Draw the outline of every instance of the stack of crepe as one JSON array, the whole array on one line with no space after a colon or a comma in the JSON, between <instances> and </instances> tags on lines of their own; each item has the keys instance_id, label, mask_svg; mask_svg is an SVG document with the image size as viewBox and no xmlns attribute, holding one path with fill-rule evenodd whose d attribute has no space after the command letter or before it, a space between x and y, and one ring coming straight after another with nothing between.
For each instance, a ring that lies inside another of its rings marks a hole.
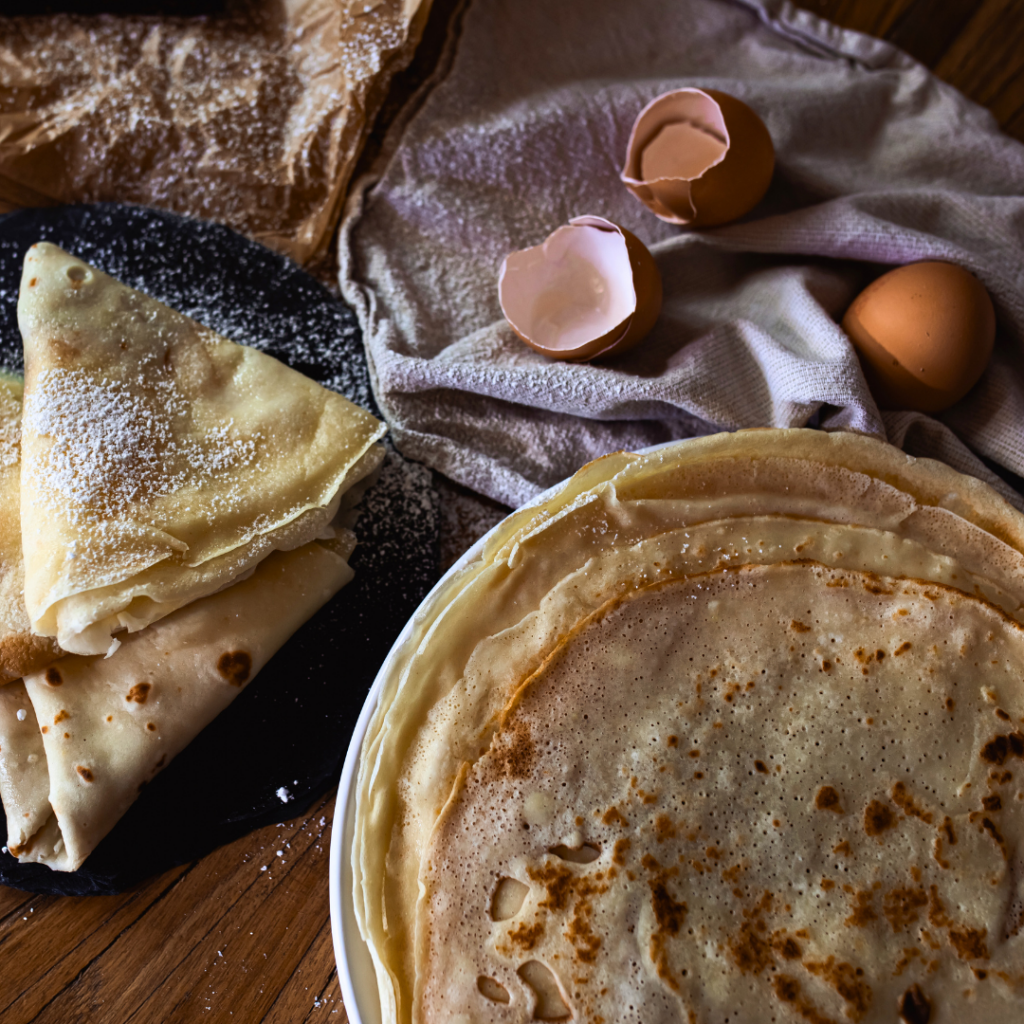
<instances>
[{"instance_id":1,"label":"stack of crepe","mask_svg":"<svg viewBox=\"0 0 1024 1024\"><path fill-rule=\"evenodd\" d=\"M226 339L49 244L39 243L26 256L17 314L25 349L25 381L0 380L0 684L0 786L12 855L60 870L76 870L132 802L141 788L240 692L288 637L353 576L347 562L355 543L349 510L381 462L383 426L372 415L264 354Z\"/></svg>"},{"instance_id":2,"label":"stack of crepe","mask_svg":"<svg viewBox=\"0 0 1024 1024\"><path fill-rule=\"evenodd\" d=\"M781 1022L1024 1020L1024 518L983 483L859 435L752 430L675 444L645 456L613 454L587 466L551 497L510 517L419 614L414 635L393 660L361 750L352 858L355 916L372 955L385 1022L577 1020L596 1021Z\"/></svg>"}]
</instances>

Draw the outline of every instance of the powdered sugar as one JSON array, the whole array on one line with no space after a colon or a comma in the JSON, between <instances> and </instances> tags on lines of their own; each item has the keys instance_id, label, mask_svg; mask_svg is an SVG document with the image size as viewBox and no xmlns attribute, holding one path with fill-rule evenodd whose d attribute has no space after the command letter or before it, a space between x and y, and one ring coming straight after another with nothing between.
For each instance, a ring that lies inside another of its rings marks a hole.
<instances>
[{"instance_id":1,"label":"powdered sugar","mask_svg":"<svg viewBox=\"0 0 1024 1024\"><path fill-rule=\"evenodd\" d=\"M17 464L20 456L21 418L21 402L0 380L0 467L9 467Z\"/></svg>"},{"instance_id":2,"label":"powdered sugar","mask_svg":"<svg viewBox=\"0 0 1024 1024\"><path fill-rule=\"evenodd\" d=\"M149 501L189 488L198 489L228 470L250 464L257 454L254 437L231 439L229 421L197 437L186 434L189 423L188 402L166 368L152 368L134 389L122 381L101 379L82 372L58 367L41 371L36 388L26 399L23 424L27 433L48 438L51 443L39 461L25 465L38 495L42 495L52 507L65 510L73 522L83 516L109 519L123 514L140 499Z\"/></svg>"}]
</instances>

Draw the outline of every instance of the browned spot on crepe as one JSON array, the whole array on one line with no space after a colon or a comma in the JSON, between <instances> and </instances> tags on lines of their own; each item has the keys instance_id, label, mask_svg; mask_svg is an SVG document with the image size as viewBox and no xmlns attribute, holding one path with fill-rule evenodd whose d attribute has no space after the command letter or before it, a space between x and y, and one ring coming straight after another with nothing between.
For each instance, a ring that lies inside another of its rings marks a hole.
<instances>
[{"instance_id":1,"label":"browned spot on crepe","mask_svg":"<svg viewBox=\"0 0 1024 1024\"><path fill-rule=\"evenodd\" d=\"M529 951L533 949L544 933L544 922L537 922L532 925L528 925L524 922L508 933L509 940L522 951Z\"/></svg>"},{"instance_id":2,"label":"browned spot on crepe","mask_svg":"<svg viewBox=\"0 0 1024 1024\"><path fill-rule=\"evenodd\" d=\"M869 1009L872 998L872 989L863 979L864 972L862 968L856 968L848 962L836 962L835 958L831 956L822 962L809 961L804 963L805 968L813 975L820 977L836 991L847 1005L846 1015L856 1021L861 1019Z\"/></svg>"},{"instance_id":3,"label":"browned spot on crepe","mask_svg":"<svg viewBox=\"0 0 1024 1024\"><path fill-rule=\"evenodd\" d=\"M989 953L985 939L987 932L986 928L981 930L964 927L950 929L948 935L950 945L954 948L957 954L962 960L983 959L989 959Z\"/></svg>"},{"instance_id":4,"label":"browned spot on crepe","mask_svg":"<svg viewBox=\"0 0 1024 1024\"><path fill-rule=\"evenodd\" d=\"M536 752L528 726L521 722L516 722L507 733L499 735L492 764L495 771L499 776L514 779L523 779L529 776L535 760Z\"/></svg>"},{"instance_id":5,"label":"browned spot on crepe","mask_svg":"<svg viewBox=\"0 0 1024 1024\"><path fill-rule=\"evenodd\" d=\"M980 756L983 761L999 766L1003 765L1009 756L1024 757L1024 734L1015 732L1010 734L1001 734L988 741L981 749Z\"/></svg>"},{"instance_id":6,"label":"browned spot on crepe","mask_svg":"<svg viewBox=\"0 0 1024 1024\"><path fill-rule=\"evenodd\" d=\"M907 1024L929 1024L931 1017L931 1004L918 984L914 983L902 996L899 1003L899 1010L900 1018Z\"/></svg>"},{"instance_id":7,"label":"browned spot on crepe","mask_svg":"<svg viewBox=\"0 0 1024 1024\"><path fill-rule=\"evenodd\" d=\"M217 669L221 676L232 685L241 686L250 678L252 667L252 659L250 653L243 651L230 651L221 655L217 663Z\"/></svg>"},{"instance_id":8,"label":"browned spot on crepe","mask_svg":"<svg viewBox=\"0 0 1024 1024\"><path fill-rule=\"evenodd\" d=\"M628 825L628 821L617 807L613 806L606 811L602 817L602 822L607 825L617 824L624 827Z\"/></svg>"},{"instance_id":9,"label":"browned spot on crepe","mask_svg":"<svg viewBox=\"0 0 1024 1024\"><path fill-rule=\"evenodd\" d=\"M802 995L801 987L798 980L788 975L777 975L773 980L773 989L777 998L783 1003L791 1005L799 1015L811 1024L837 1024L833 1019L823 1014Z\"/></svg>"},{"instance_id":10,"label":"browned spot on crepe","mask_svg":"<svg viewBox=\"0 0 1024 1024\"><path fill-rule=\"evenodd\" d=\"M839 796L836 790L831 786L826 785L821 787L816 794L815 803L816 808L820 810L828 810L838 813L842 813L841 805Z\"/></svg>"},{"instance_id":11,"label":"browned spot on crepe","mask_svg":"<svg viewBox=\"0 0 1024 1024\"><path fill-rule=\"evenodd\" d=\"M860 890L853 893L854 904L851 914L846 918L844 923L848 926L863 928L873 921L877 919L877 914L872 907L873 894L872 890Z\"/></svg>"},{"instance_id":12,"label":"browned spot on crepe","mask_svg":"<svg viewBox=\"0 0 1024 1024\"><path fill-rule=\"evenodd\" d=\"M46 670L45 675L46 682L52 686L57 686L63 684L63 678L59 670L56 667L52 666Z\"/></svg>"},{"instance_id":13,"label":"browned spot on crepe","mask_svg":"<svg viewBox=\"0 0 1024 1024\"><path fill-rule=\"evenodd\" d=\"M864 830L870 836L877 837L896 824L896 818L891 808L887 804L874 799L866 808L864 814Z\"/></svg>"},{"instance_id":14,"label":"browned spot on crepe","mask_svg":"<svg viewBox=\"0 0 1024 1024\"><path fill-rule=\"evenodd\" d=\"M90 783L94 781L94 776L92 771L87 767L80 765L76 766L76 771L83 780Z\"/></svg>"},{"instance_id":15,"label":"browned spot on crepe","mask_svg":"<svg viewBox=\"0 0 1024 1024\"><path fill-rule=\"evenodd\" d=\"M669 878L679 873L677 868L662 868L656 859L648 854L642 860L643 866L654 875L648 881L651 892L651 904L657 924L649 940L649 952L658 974L673 990L679 991L679 982L672 973L669 964L667 946L668 940L679 933L685 921L687 913L687 904L676 900L668 889Z\"/></svg>"},{"instance_id":16,"label":"browned spot on crepe","mask_svg":"<svg viewBox=\"0 0 1024 1024\"><path fill-rule=\"evenodd\" d=\"M796 939L788 935L783 930L772 934L770 942L772 950L785 959L790 960L794 960L799 959L802 955L802 948L796 940Z\"/></svg>"},{"instance_id":17,"label":"browned spot on crepe","mask_svg":"<svg viewBox=\"0 0 1024 1024\"><path fill-rule=\"evenodd\" d=\"M145 704L152 688L152 684L148 682L140 682L133 685L126 696L125 700L130 703L133 702L141 705Z\"/></svg>"},{"instance_id":18,"label":"browned spot on crepe","mask_svg":"<svg viewBox=\"0 0 1024 1024\"><path fill-rule=\"evenodd\" d=\"M933 820L932 814L919 807L914 801L903 781L895 783L891 791L891 797L893 801L906 815L918 818L929 825Z\"/></svg>"},{"instance_id":19,"label":"browned spot on crepe","mask_svg":"<svg viewBox=\"0 0 1024 1024\"><path fill-rule=\"evenodd\" d=\"M902 887L891 890L883 897L883 912L895 932L906 930L910 925L917 921L920 915L920 910L928 905L928 898L923 888L908 888Z\"/></svg>"}]
</instances>

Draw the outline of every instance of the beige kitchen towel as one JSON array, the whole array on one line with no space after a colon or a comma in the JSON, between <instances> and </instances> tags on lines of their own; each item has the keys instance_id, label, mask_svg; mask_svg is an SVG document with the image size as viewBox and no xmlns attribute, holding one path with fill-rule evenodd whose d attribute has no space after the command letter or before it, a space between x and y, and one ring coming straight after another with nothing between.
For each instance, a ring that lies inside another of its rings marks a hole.
<instances>
[{"instance_id":1,"label":"beige kitchen towel","mask_svg":"<svg viewBox=\"0 0 1024 1024\"><path fill-rule=\"evenodd\" d=\"M476 490L514 506L601 454L725 428L806 425L863 431L995 481L977 455L1024 475L1024 146L1000 133L992 117L887 43L836 27L778 0L470 0L449 71L409 122L379 183L354 195L339 244L342 289L361 319L378 399L402 451ZM594 365L551 362L520 343L502 317L495 288L498 266L509 251L538 243L557 226L580 214L600 214L629 228L651 247L664 278L666 305L648 341L627 355ZM877 408L838 320L859 290L889 266L924 259L951 260L972 270L990 290L998 313L996 355L978 387L939 419ZM714 88L739 96L765 119L777 149L777 167L767 198L742 221L713 231L686 231L655 219L618 181L630 128L639 110L656 94L686 86Z\"/></svg>"},{"instance_id":2,"label":"beige kitchen towel","mask_svg":"<svg viewBox=\"0 0 1024 1024\"><path fill-rule=\"evenodd\" d=\"M70 16L0 19L0 210L60 203L115 201L140 203L220 222L304 263L323 255L333 238L345 189L370 123L385 94L391 75L412 58L431 0L228 0L224 16L198 18Z\"/></svg>"}]
</instances>

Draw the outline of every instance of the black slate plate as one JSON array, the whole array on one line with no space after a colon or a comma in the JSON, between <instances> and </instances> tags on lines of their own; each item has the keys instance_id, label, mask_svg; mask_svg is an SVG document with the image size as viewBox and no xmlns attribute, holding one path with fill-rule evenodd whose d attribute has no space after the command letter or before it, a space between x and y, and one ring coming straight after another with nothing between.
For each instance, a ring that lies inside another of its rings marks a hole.
<instances>
[{"instance_id":1,"label":"black slate plate","mask_svg":"<svg viewBox=\"0 0 1024 1024\"><path fill-rule=\"evenodd\" d=\"M438 504L429 471L389 451L381 478L365 498L357 531L360 543L352 560L356 578L294 636L232 704L158 776L77 873L61 874L37 865L21 865L5 852L0 855L0 883L31 891L77 895L121 892L149 875L199 857L253 829L297 815L337 783L348 740L374 676L397 635L437 577ZM35 241L48 240L236 341L259 348L381 416L372 397L359 328L349 308L289 260L222 227L140 207L106 204L18 211L0 219L0 368L22 370L22 346L15 315L24 252ZM281 786L289 792L286 802L276 795Z\"/></svg>"}]
</instances>

